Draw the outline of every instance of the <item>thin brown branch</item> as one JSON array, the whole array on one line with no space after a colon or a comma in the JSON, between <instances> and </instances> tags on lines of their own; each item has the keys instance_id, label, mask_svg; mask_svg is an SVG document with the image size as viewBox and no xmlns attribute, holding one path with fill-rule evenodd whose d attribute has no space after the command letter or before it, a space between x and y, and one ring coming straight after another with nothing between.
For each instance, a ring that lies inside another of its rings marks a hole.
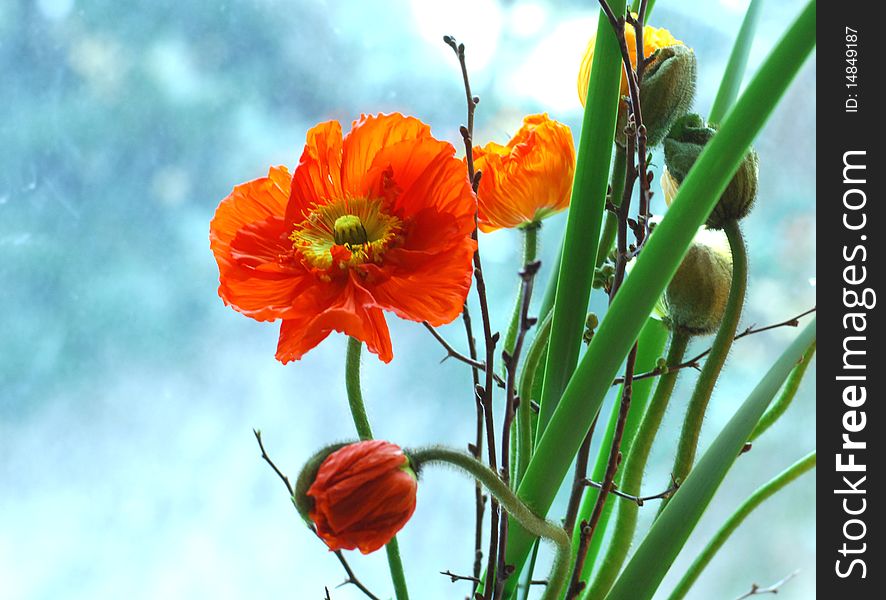
<instances>
[{"instance_id":1,"label":"thin brown branch","mask_svg":"<svg viewBox=\"0 0 886 600\"><path fill-rule=\"evenodd\" d=\"M337 587L341 587L345 585L353 585L371 600L380 600L380 598L372 593L357 577L340 550L336 550L335 554L346 573L347 579Z\"/></svg>"},{"instance_id":2,"label":"thin brown branch","mask_svg":"<svg viewBox=\"0 0 886 600\"><path fill-rule=\"evenodd\" d=\"M473 562L473 572L475 579L479 580L482 569L483 552L482 548L483 534L483 520L487 498L484 494L480 481L475 481L475 528ZM469 452L475 459L480 460L482 456L484 425L484 412L482 403L478 401L476 394L472 393L476 410L475 427L475 439L473 443L468 445ZM470 357L475 361L477 357L476 342L473 333L473 328L469 309L466 301L462 314L469 350ZM472 368L473 391L479 386L479 372L478 368ZM478 585L475 584L472 589L472 595Z\"/></svg>"},{"instance_id":3,"label":"thin brown branch","mask_svg":"<svg viewBox=\"0 0 886 600\"><path fill-rule=\"evenodd\" d=\"M798 575L800 571L795 571L781 580L767 587L761 587L757 584L753 584L750 591L735 600L744 600L753 596L768 594L778 594L781 588L787 583Z\"/></svg>"},{"instance_id":4,"label":"thin brown branch","mask_svg":"<svg viewBox=\"0 0 886 600\"><path fill-rule=\"evenodd\" d=\"M521 279L520 308L520 318L517 338L512 352L503 352L503 361L505 365L507 378L505 414L503 420L501 438L501 477L506 484L510 484L510 450L511 428L519 399L516 394L517 378L517 369L527 333L537 323L537 319L529 316L529 311L535 279L541 265L540 260L525 264L519 274ZM501 519L499 535L499 548L497 587L494 597L500 597L503 593L505 581L512 571L508 569L505 558L508 530L508 518Z\"/></svg>"},{"instance_id":5,"label":"thin brown branch","mask_svg":"<svg viewBox=\"0 0 886 600\"><path fill-rule=\"evenodd\" d=\"M489 368L485 368L485 384L475 386L477 397L483 408L487 450L490 468L498 472L498 462L496 454L493 405L493 391L495 386L494 371L495 348L500 335L492 332L485 280L483 274L479 246L473 257L475 283L480 306L485 346L485 363ZM466 153L466 162L469 180L475 193L479 187L480 173L475 170L473 159L473 135L474 113L479 99L472 94L466 62L464 43L459 43L451 36L444 36L444 42L452 48L458 59L463 79L467 106L467 125L460 127ZM498 551L498 535L500 514L497 501L492 497L490 504L491 530L486 579L484 590L484 600L491 600L495 587L495 570ZM473 239L478 240L476 212Z\"/></svg>"},{"instance_id":6,"label":"thin brown branch","mask_svg":"<svg viewBox=\"0 0 886 600\"><path fill-rule=\"evenodd\" d=\"M646 502L661 499L669 498L674 494L679 487L678 483L672 481L672 485L668 489L654 495L642 496L633 496L620 491L616 486L613 486L610 493L621 498L632 501L640 507L644 506ZM592 481L587 478L580 483L585 486L601 489L603 484Z\"/></svg>"},{"instance_id":7,"label":"thin brown branch","mask_svg":"<svg viewBox=\"0 0 886 600\"><path fill-rule=\"evenodd\" d=\"M669 365L640 374L634 376L634 381L662 375L666 373L686 368L700 368L700 361L710 353L712 349L708 349L676 365ZM783 327L795 327L799 326L799 321L804 317L816 312L816 306L805 311L794 317L781 322L758 328L752 324L732 339L736 341L748 336L761 333ZM623 378L618 378L613 381L613 386L623 383Z\"/></svg>"},{"instance_id":8,"label":"thin brown branch","mask_svg":"<svg viewBox=\"0 0 886 600\"><path fill-rule=\"evenodd\" d=\"M470 366L477 371L486 372L486 363L458 352L432 325L425 321L422 323L425 327L447 352L447 356L441 362L445 361L449 358L453 358ZM499 376L493 373L493 378L496 384L500 388L505 388L506 382Z\"/></svg>"},{"instance_id":9,"label":"thin brown branch","mask_svg":"<svg viewBox=\"0 0 886 600\"><path fill-rule=\"evenodd\" d=\"M462 575L455 574L449 570L441 571L440 574L449 577L452 583L460 581L470 581L479 584L480 580L478 577Z\"/></svg>"},{"instance_id":10,"label":"thin brown branch","mask_svg":"<svg viewBox=\"0 0 886 600\"><path fill-rule=\"evenodd\" d=\"M261 451L261 458L269 465L284 484L289 494L290 498L294 497L294 489L290 482L289 478L279 469L266 452L262 438L261 431L257 429L252 429Z\"/></svg>"},{"instance_id":11,"label":"thin brown branch","mask_svg":"<svg viewBox=\"0 0 886 600\"><path fill-rule=\"evenodd\" d=\"M617 248L615 273L609 293L610 304L616 296L624 280L628 261L643 247L648 231L650 191L649 186L651 181L646 162L646 130L643 123L640 96L640 83L645 65L645 55L642 40L643 17L646 12L646 0L642 0L639 18L635 19L628 13L627 17L635 28L637 43L636 61L640 66L637 71L632 64L625 34L626 17L616 17L606 0L599 0L602 8L609 20L619 43L625 75L630 93L630 101L627 107L627 124L625 128L626 161L625 182L621 204L617 209ZM589 519L581 523L579 546L567 595L568 599L577 598L586 585L581 579L587 552L603 511L608 496L615 488L614 480L621 460L621 444L631 404L633 379L637 354L637 342L635 341L627 358L620 403L607 462L606 470ZM630 219L631 200L636 180L640 180L640 198L637 221ZM628 228L633 232L636 243L631 250L628 244Z\"/></svg>"}]
</instances>

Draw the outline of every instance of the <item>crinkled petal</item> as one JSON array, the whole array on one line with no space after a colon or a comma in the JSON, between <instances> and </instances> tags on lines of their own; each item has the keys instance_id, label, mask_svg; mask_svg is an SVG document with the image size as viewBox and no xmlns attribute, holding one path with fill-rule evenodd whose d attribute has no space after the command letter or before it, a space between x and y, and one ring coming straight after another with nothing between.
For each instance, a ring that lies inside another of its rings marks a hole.
<instances>
[{"instance_id":1,"label":"crinkled petal","mask_svg":"<svg viewBox=\"0 0 886 600\"><path fill-rule=\"evenodd\" d=\"M308 131L306 144L293 176L291 193L285 215L287 223L291 225L301 222L314 205L341 198L343 189L341 180L342 162L342 132L340 124L336 121L330 121L317 125Z\"/></svg>"},{"instance_id":2,"label":"crinkled petal","mask_svg":"<svg viewBox=\"0 0 886 600\"><path fill-rule=\"evenodd\" d=\"M393 312L402 318L418 322L426 321L435 327L451 322L460 315L471 285L473 255L476 249L476 242L470 238L463 238L444 252L436 253L416 252L403 249L392 249L385 255L385 270L372 266L367 266L368 278L366 285L378 305Z\"/></svg>"},{"instance_id":3,"label":"crinkled petal","mask_svg":"<svg viewBox=\"0 0 886 600\"><path fill-rule=\"evenodd\" d=\"M393 357L390 335L381 309L376 306L367 292L350 279L340 283L333 282L324 287L338 295L334 298L322 298L315 303L315 312L305 312L282 322L276 358L284 363L300 359L304 354L317 345L333 331L337 331L355 338L365 343L369 351L377 354L383 362L390 362Z\"/></svg>"},{"instance_id":4,"label":"crinkled petal","mask_svg":"<svg viewBox=\"0 0 886 600\"><path fill-rule=\"evenodd\" d=\"M361 196L366 191L362 187L365 175L370 169L377 154L385 148L404 141L412 141L430 137L430 127L413 117L406 117L398 112L392 114L364 115L352 123L352 129L343 139L342 180L345 191L355 197Z\"/></svg>"},{"instance_id":5,"label":"crinkled petal","mask_svg":"<svg viewBox=\"0 0 886 600\"><path fill-rule=\"evenodd\" d=\"M306 273L297 262L292 260L291 244L288 240L282 217L289 194L290 176L284 167L271 168L268 176L236 186L230 195L221 202L210 225L210 245L219 267L220 275L219 294L225 302L240 312L258 320L272 320L285 317L292 312L292 300L306 283Z\"/></svg>"}]
</instances>

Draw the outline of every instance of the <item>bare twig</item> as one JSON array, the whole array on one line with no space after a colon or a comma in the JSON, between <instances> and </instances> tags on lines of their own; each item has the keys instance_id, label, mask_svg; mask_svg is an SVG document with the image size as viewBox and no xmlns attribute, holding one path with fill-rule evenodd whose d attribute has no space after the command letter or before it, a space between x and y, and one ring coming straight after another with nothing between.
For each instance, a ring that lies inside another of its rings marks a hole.
<instances>
[{"instance_id":1,"label":"bare twig","mask_svg":"<svg viewBox=\"0 0 886 600\"><path fill-rule=\"evenodd\" d=\"M495 348L499 338L498 332L493 335L488 305L485 280L483 274L481 256L478 248L473 257L475 283L480 306L485 345L485 384L475 386L477 397L483 408L487 450L490 468L498 472L498 462L496 454L493 405L493 391L495 386L494 371ZM452 48L458 59L462 74L467 105L467 125L460 128L466 152L466 162L469 180L476 194L480 182L480 173L475 170L473 158L473 135L474 113L480 99L472 94L465 56L465 47L463 43L457 43L453 36L444 36L444 42ZM492 497L490 504L491 531L484 596L484 600L492 600L495 588L495 570L498 552L499 508L497 501ZM478 239L477 216L475 212L474 240Z\"/></svg>"},{"instance_id":2,"label":"bare twig","mask_svg":"<svg viewBox=\"0 0 886 600\"><path fill-rule=\"evenodd\" d=\"M460 581L471 581L478 584L480 581L479 577L460 575L453 573L449 570L441 571L440 574L449 577L452 583Z\"/></svg>"},{"instance_id":3,"label":"bare twig","mask_svg":"<svg viewBox=\"0 0 886 600\"><path fill-rule=\"evenodd\" d=\"M626 17L616 17L606 0L599 0L602 8L608 18L617 38L621 52L624 71L630 93L630 101L627 107L627 124L625 128L626 162L624 189L621 204L616 207L617 223L617 248L615 273L609 293L610 304L616 296L624 280L627 263L644 245L648 230L651 175L648 171L646 161L646 129L643 122L640 98L640 84L645 66L645 55L642 40L643 19L647 9L647 0L642 0L637 20L628 14L627 18L635 28L637 44L637 69L632 65L625 35ZM627 358L620 405L614 430L605 473L589 519L581 522L579 547L567 596L570 600L576 598L585 587L581 577L591 540L596 530L608 496L615 488L614 481L621 458L621 444L631 404L633 379L638 347L635 340ZM630 208L634 185L636 180L640 180L640 198L637 221L630 219ZM628 228L633 232L636 242L634 251L630 249L628 243Z\"/></svg>"},{"instance_id":4,"label":"bare twig","mask_svg":"<svg viewBox=\"0 0 886 600\"><path fill-rule=\"evenodd\" d=\"M502 353L507 375L505 416L502 423L501 444L501 477L506 484L510 484L510 450L511 428L519 399L516 395L517 368L527 332L537 323L537 319L529 316L529 311L535 278L541 266L540 260L525 264L519 274L521 279L520 310L519 328L513 351ZM508 530L508 519L502 519L499 534L499 547L498 570L496 597L501 596L506 578L510 574L505 561L505 553Z\"/></svg>"},{"instance_id":5,"label":"bare twig","mask_svg":"<svg viewBox=\"0 0 886 600\"><path fill-rule=\"evenodd\" d=\"M380 598L373 594L357 577L340 550L336 550L335 554L347 575L347 579L337 587L341 587L345 585L353 585L371 600L380 600Z\"/></svg>"},{"instance_id":6,"label":"bare twig","mask_svg":"<svg viewBox=\"0 0 886 600\"><path fill-rule=\"evenodd\" d=\"M478 479L475 483L475 528L473 566L474 577L478 579L481 573L483 553L482 549L483 527L483 520L487 498L484 493L481 484ZM475 459L480 460L482 456L484 427L484 412L482 403L478 400L476 393L472 392L476 411L475 426L475 439L473 443L468 445L468 450ZM473 334L473 328L469 309L466 301L462 315L471 359L477 361L476 341ZM473 391L479 386L479 369L472 367ZM476 588L476 584L472 588L472 593Z\"/></svg>"},{"instance_id":7,"label":"bare twig","mask_svg":"<svg viewBox=\"0 0 886 600\"><path fill-rule=\"evenodd\" d=\"M767 594L775 594L779 593L781 587L796 577L799 573L799 571L794 571L783 579L767 587L760 587L757 583L753 584L750 591L735 600L744 600L753 596Z\"/></svg>"},{"instance_id":8,"label":"bare twig","mask_svg":"<svg viewBox=\"0 0 886 600\"><path fill-rule=\"evenodd\" d=\"M711 352L711 348L708 349L691 358L676 365L668 365L663 368L657 368L647 372L634 376L634 381L663 375L664 373L691 367L696 369L700 368L699 361L704 358ZM816 312L816 306L794 317L781 322L758 328L754 325L749 326L743 331L734 337L732 341L736 341L748 336L768 331L782 327L798 327L800 319L813 313ZM613 386L623 383L623 378L618 378L613 381Z\"/></svg>"},{"instance_id":9,"label":"bare twig","mask_svg":"<svg viewBox=\"0 0 886 600\"><path fill-rule=\"evenodd\" d=\"M289 479L276 465L271 459L264 448L261 431L257 429L253 429L254 435L261 451L261 458L271 467L287 488L290 498L294 497L294 490Z\"/></svg>"},{"instance_id":10,"label":"bare twig","mask_svg":"<svg viewBox=\"0 0 886 600\"><path fill-rule=\"evenodd\" d=\"M630 495L620 491L615 485L609 492L614 495L631 501L635 503L640 507L644 506L645 502L655 500L668 498L672 496L680 485L672 480L671 486L665 491L652 495L642 497ZM594 482L588 479L586 479L581 482L584 486L592 487L598 489L602 489L602 484Z\"/></svg>"},{"instance_id":11,"label":"bare twig","mask_svg":"<svg viewBox=\"0 0 886 600\"><path fill-rule=\"evenodd\" d=\"M449 358L453 358L470 366L474 369L482 372L486 372L486 364L482 361L476 359L465 355L459 352L432 326L427 322L422 322L425 327L447 352L447 356L441 362L445 361ZM504 388L506 383L499 375L493 374L494 381L499 388Z\"/></svg>"}]
</instances>

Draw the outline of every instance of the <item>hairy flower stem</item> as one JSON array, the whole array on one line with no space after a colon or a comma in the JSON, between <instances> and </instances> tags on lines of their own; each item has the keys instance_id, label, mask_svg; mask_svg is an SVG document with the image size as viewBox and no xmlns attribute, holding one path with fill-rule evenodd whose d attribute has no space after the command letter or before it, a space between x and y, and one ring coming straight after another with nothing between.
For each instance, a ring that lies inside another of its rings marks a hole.
<instances>
[{"instance_id":1,"label":"hairy flower stem","mask_svg":"<svg viewBox=\"0 0 886 600\"><path fill-rule=\"evenodd\" d=\"M542 600L554 600L559 598L569 572L570 542L569 536L563 528L533 513L495 472L482 463L466 453L441 447L430 447L407 451L411 466L419 474L424 467L433 464L442 464L454 467L465 472L482 483L508 514L512 518L533 535L550 540L557 548L557 553Z\"/></svg>"},{"instance_id":2,"label":"hairy flower stem","mask_svg":"<svg viewBox=\"0 0 886 600\"><path fill-rule=\"evenodd\" d=\"M351 336L348 341L346 360L346 373L345 378L347 395L351 412L357 432L361 440L368 440L373 438L371 426L366 411L363 399L360 380L360 365L362 342ZM390 571L395 593L396 600L409 600L409 595L397 539L395 536L385 547Z\"/></svg>"},{"instance_id":3,"label":"hairy flower stem","mask_svg":"<svg viewBox=\"0 0 886 600\"><path fill-rule=\"evenodd\" d=\"M539 326L527 353L520 379L518 396L521 400L517 407L516 424L517 458L512 487L516 490L532 456L534 440L534 416L531 404L536 376L539 367L545 356L549 339L552 319L549 313Z\"/></svg>"},{"instance_id":4,"label":"hairy flower stem","mask_svg":"<svg viewBox=\"0 0 886 600\"><path fill-rule=\"evenodd\" d=\"M521 270L536 260L538 245L538 231L541 226L541 222L533 222L521 228L523 236L523 258L521 266ZM518 289L515 305L505 339L504 344L504 352L513 353L519 331L521 318L523 286L522 283Z\"/></svg>"},{"instance_id":5,"label":"hairy flower stem","mask_svg":"<svg viewBox=\"0 0 886 600\"><path fill-rule=\"evenodd\" d=\"M812 451L755 491L727 520L693 562L669 597L669 600L679 600L684 598L701 573L731 535L743 522L749 514L766 500L802 475L816 466L816 452Z\"/></svg>"},{"instance_id":6,"label":"hairy flower stem","mask_svg":"<svg viewBox=\"0 0 886 600\"><path fill-rule=\"evenodd\" d=\"M733 220L727 223L724 229L728 239L733 258L732 282L723 319L712 346L711 351L702 369L687 408L672 473L674 480L679 483L684 481L694 465L701 430L708 404L735 337L744 304L747 282L748 261L744 239L738 222ZM665 499L660 506L659 515L667 504L669 499Z\"/></svg>"},{"instance_id":7,"label":"hairy flower stem","mask_svg":"<svg viewBox=\"0 0 886 600\"><path fill-rule=\"evenodd\" d=\"M751 443L761 435L779 419L789 407L792 402L801 383L812 358L815 354L816 350L816 344L815 341L805 353L803 359L797 365L792 372L777 400L771 405L761 418L748 440Z\"/></svg>"},{"instance_id":8,"label":"hairy flower stem","mask_svg":"<svg viewBox=\"0 0 886 600\"><path fill-rule=\"evenodd\" d=\"M647 408L626 458L621 480L620 489L626 493L640 495L645 468L654 440L663 420L669 401L676 384L680 371L674 370L662 375ZM586 600L602 598L614 582L628 553L636 528L639 508L634 502L618 502L616 520L612 538L597 575L592 584L582 598ZM688 346L689 336L681 332L675 332L672 337L666 360L667 365L680 364ZM598 542L591 550L592 560L587 563L588 569L583 575L590 575L589 571L600 545Z\"/></svg>"}]
</instances>

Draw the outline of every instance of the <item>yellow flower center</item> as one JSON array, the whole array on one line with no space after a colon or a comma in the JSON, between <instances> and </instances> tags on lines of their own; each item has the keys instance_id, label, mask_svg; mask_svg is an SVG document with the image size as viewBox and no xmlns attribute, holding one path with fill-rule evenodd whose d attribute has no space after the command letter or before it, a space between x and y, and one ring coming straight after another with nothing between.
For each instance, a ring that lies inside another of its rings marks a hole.
<instances>
[{"instance_id":1,"label":"yellow flower center","mask_svg":"<svg viewBox=\"0 0 886 600\"><path fill-rule=\"evenodd\" d=\"M296 225L290 236L295 250L301 253L310 265L319 269L329 269L336 263L343 269L367 262L379 263L386 249L397 242L402 232L402 222L396 217L382 211L381 200L345 198L316 207L303 222ZM344 257L338 252L333 256L333 247L343 248L348 253Z\"/></svg>"}]
</instances>

